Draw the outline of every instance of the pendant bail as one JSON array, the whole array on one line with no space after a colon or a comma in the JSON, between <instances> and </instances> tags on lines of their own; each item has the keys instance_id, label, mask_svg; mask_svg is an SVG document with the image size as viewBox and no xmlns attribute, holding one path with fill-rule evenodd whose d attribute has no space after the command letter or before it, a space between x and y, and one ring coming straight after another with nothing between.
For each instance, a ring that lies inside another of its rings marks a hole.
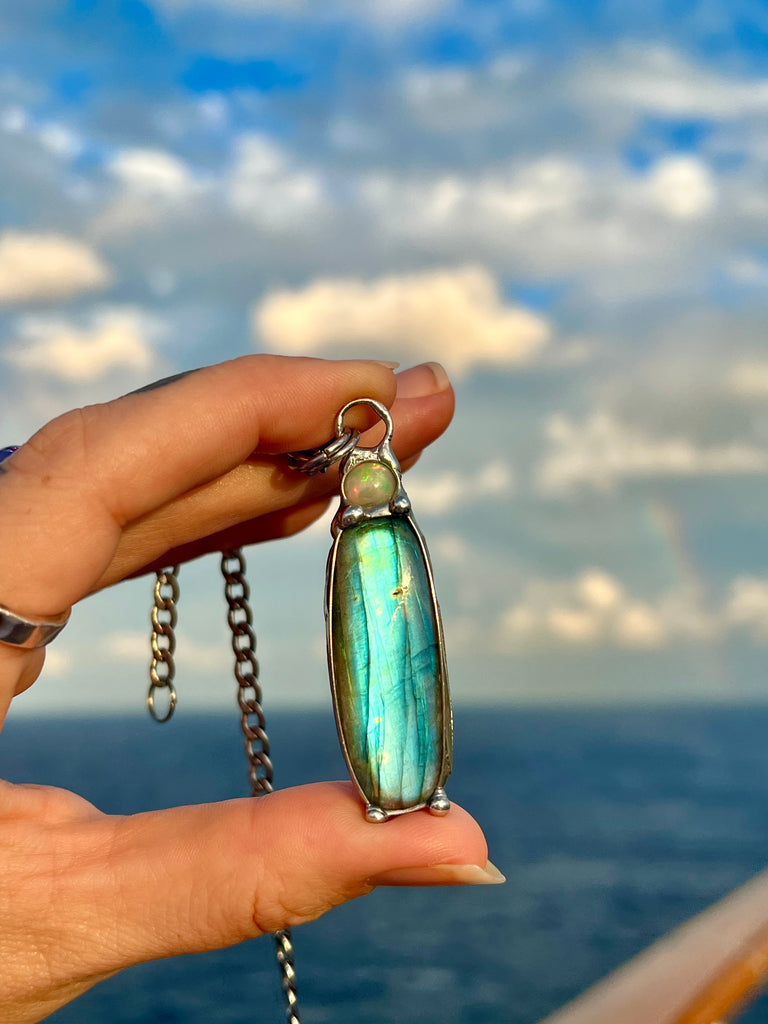
<instances>
[{"instance_id":1,"label":"pendant bail","mask_svg":"<svg viewBox=\"0 0 768 1024\"><path fill-rule=\"evenodd\" d=\"M359 405L366 405L373 409L374 411L385 424L386 431L384 441L390 442L393 434L394 428L392 417L387 407L375 399L365 397L350 401L340 410L337 416L335 429L337 438L341 436L345 433L344 422L344 418L347 412L352 408Z\"/></svg>"}]
</instances>

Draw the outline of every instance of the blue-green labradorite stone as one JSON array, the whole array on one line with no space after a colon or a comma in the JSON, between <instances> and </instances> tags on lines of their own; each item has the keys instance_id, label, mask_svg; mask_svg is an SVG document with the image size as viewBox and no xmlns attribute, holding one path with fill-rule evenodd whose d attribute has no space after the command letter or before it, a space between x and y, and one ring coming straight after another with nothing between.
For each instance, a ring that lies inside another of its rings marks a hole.
<instances>
[{"instance_id":1,"label":"blue-green labradorite stone","mask_svg":"<svg viewBox=\"0 0 768 1024\"><path fill-rule=\"evenodd\" d=\"M442 764L443 705L437 623L426 567L418 539L408 519L382 517L343 530L337 541L331 600L331 643L338 718L353 773L370 803L385 810L401 809L425 803L437 787Z\"/></svg>"}]
</instances>

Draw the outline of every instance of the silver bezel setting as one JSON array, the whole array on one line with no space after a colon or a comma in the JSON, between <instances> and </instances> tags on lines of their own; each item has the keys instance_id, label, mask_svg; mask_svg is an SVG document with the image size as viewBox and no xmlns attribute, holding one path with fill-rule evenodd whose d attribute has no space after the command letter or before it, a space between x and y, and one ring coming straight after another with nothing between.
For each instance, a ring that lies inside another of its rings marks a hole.
<instances>
[{"instance_id":1,"label":"silver bezel setting","mask_svg":"<svg viewBox=\"0 0 768 1024\"><path fill-rule=\"evenodd\" d=\"M403 485L400 466L391 446L393 423L388 410L374 399L359 399L347 404L338 414L336 429L338 437L344 432L343 420L345 414L353 405L364 404L371 406L385 423L385 437L375 447L365 448L357 445L346 454L340 466L341 488L340 505L331 525L333 543L327 560L325 598L326 644L334 713L341 749L350 776L366 806L366 820L377 822L402 814L426 808L438 816L446 815L450 806L444 787L452 766L453 726L441 612L436 593L431 562L425 540L412 514L410 501ZM386 810L371 805L355 774L342 729L332 647L333 591L337 549L343 530L374 519L394 516L404 519L409 523L417 540L424 562L435 619L438 667L443 724L441 742L441 759L436 788L427 800L409 807ZM344 493L343 483L345 475L362 462L381 462L393 472L396 482L395 491L385 503L368 508L350 503Z\"/></svg>"}]
</instances>

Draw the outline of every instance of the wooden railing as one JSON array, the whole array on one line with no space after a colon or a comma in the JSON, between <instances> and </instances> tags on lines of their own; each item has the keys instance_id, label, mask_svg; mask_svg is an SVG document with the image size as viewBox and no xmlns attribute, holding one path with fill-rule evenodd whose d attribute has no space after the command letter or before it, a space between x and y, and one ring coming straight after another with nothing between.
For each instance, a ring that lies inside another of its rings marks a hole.
<instances>
[{"instance_id":1,"label":"wooden railing","mask_svg":"<svg viewBox=\"0 0 768 1024\"><path fill-rule=\"evenodd\" d=\"M768 983L768 869L749 882L657 942L540 1024L723 1024L734 1019Z\"/></svg>"}]
</instances>

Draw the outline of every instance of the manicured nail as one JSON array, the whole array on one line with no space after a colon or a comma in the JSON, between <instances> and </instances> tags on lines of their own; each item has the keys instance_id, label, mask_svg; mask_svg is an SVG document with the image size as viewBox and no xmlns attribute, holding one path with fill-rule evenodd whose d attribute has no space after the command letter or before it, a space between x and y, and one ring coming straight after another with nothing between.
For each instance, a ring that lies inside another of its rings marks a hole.
<instances>
[{"instance_id":1,"label":"manicured nail","mask_svg":"<svg viewBox=\"0 0 768 1024\"><path fill-rule=\"evenodd\" d=\"M408 867L386 871L367 879L370 884L375 885L431 886L444 885L492 885L505 883L506 878L489 860L484 868L473 864L445 864L422 867Z\"/></svg>"},{"instance_id":2,"label":"manicured nail","mask_svg":"<svg viewBox=\"0 0 768 1024\"><path fill-rule=\"evenodd\" d=\"M365 362L370 362L392 370L396 370L401 365L399 361L390 361L371 359L373 360L361 360Z\"/></svg>"},{"instance_id":3,"label":"manicured nail","mask_svg":"<svg viewBox=\"0 0 768 1024\"><path fill-rule=\"evenodd\" d=\"M450 384L450 380L443 366L436 362L427 362L404 371L397 375L398 389L398 397L422 397L443 392Z\"/></svg>"}]
</instances>

